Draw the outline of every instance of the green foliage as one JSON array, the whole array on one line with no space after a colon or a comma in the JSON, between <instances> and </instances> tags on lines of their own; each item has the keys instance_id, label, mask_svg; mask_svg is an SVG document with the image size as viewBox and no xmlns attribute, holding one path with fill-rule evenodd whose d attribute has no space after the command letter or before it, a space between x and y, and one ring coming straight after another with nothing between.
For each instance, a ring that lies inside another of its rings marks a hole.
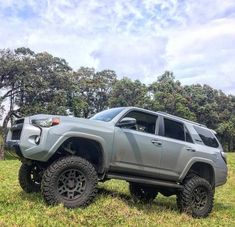
<instances>
[{"instance_id":1,"label":"green foliage","mask_svg":"<svg viewBox=\"0 0 235 227\"><path fill-rule=\"evenodd\" d=\"M196 116L193 111L190 110L189 105L189 99L183 94L184 90L179 81L175 81L175 78L174 78L172 73L166 71L163 75L159 77L157 81L152 83L149 87L149 90L152 97L152 104L151 109L155 110L156 111L162 111L182 117L192 120L196 120Z\"/></svg>"},{"instance_id":2,"label":"green foliage","mask_svg":"<svg viewBox=\"0 0 235 227\"><path fill-rule=\"evenodd\" d=\"M228 182L223 186L216 189L214 209L209 217L205 219L195 219L185 214L180 214L177 209L175 196L165 197L158 195L152 204L135 203L131 197L128 190L128 183L123 181L111 180L104 183L100 183L99 188L99 192L95 201L91 205L84 209L67 209L60 205L56 206L48 206L44 203L40 193L26 194L20 187L17 178L18 171L20 163L16 160L4 161L0 162L0 226L92 226L173 226L177 227L192 226L213 226L217 227L222 226L235 226L235 154L228 154L228 163L229 167Z\"/></svg>"},{"instance_id":3,"label":"green foliage","mask_svg":"<svg viewBox=\"0 0 235 227\"><path fill-rule=\"evenodd\" d=\"M104 70L99 72L95 72L94 68L89 68L81 67L78 71L73 74L72 83L72 88L70 97L71 101L71 110L75 116L87 117L95 113L108 108L108 101L112 87L116 81L116 75L114 71L110 70Z\"/></svg>"},{"instance_id":4,"label":"green foliage","mask_svg":"<svg viewBox=\"0 0 235 227\"><path fill-rule=\"evenodd\" d=\"M147 93L147 87L138 80L133 81L128 78L124 78L116 82L110 95L109 103L110 107L128 106L147 107L148 98Z\"/></svg>"},{"instance_id":5,"label":"green foliage","mask_svg":"<svg viewBox=\"0 0 235 227\"><path fill-rule=\"evenodd\" d=\"M2 50L0 53L0 68L1 82L0 87L7 89L1 98L3 99L10 98L10 109L15 112L21 115L34 114L43 112L58 113L64 114L65 112L67 101L68 74L71 69L68 65L65 60L54 57L46 52L36 54L28 48L19 48L14 51L6 50Z\"/></svg>"}]
</instances>

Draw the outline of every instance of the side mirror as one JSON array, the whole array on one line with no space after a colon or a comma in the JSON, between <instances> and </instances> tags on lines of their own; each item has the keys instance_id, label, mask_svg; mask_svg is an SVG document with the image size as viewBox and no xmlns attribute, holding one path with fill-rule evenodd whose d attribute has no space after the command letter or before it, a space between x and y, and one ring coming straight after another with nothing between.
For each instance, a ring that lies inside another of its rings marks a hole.
<instances>
[{"instance_id":1,"label":"side mirror","mask_svg":"<svg viewBox=\"0 0 235 227\"><path fill-rule=\"evenodd\" d=\"M137 125L136 124L136 119L134 118L128 117L123 118L120 122L119 122L115 125L119 127L125 126L129 126L129 127Z\"/></svg>"}]
</instances>

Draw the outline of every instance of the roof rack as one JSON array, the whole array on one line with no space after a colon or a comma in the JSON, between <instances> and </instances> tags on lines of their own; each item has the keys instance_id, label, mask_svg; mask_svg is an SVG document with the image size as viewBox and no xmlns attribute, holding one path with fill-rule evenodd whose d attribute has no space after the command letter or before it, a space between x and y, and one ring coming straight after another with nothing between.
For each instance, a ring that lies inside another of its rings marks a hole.
<instances>
[{"instance_id":1,"label":"roof rack","mask_svg":"<svg viewBox=\"0 0 235 227\"><path fill-rule=\"evenodd\" d=\"M164 115L169 116L173 118L188 122L202 127L206 127L207 129L207 126L202 124L200 124L196 122L188 120L184 118L179 117L165 112L159 111L156 112Z\"/></svg>"}]
</instances>

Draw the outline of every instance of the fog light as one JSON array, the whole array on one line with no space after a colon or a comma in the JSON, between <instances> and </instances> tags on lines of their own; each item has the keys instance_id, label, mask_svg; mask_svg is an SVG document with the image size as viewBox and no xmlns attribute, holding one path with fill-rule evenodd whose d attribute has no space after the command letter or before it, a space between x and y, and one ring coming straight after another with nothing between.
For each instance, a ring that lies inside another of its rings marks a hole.
<instances>
[{"instance_id":1,"label":"fog light","mask_svg":"<svg viewBox=\"0 0 235 227\"><path fill-rule=\"evenodd\" d=\"M40 136L36 136L35 139L35 143L38 144L40 143Z\"/></svg>"}]
</instances>

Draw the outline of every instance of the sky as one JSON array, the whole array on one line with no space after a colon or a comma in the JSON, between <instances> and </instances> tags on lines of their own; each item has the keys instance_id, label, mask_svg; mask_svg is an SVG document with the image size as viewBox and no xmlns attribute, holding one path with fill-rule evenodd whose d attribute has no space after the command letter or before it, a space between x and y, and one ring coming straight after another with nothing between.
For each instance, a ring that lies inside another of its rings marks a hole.
<instances>
[{"instance_id":1,"label":"sky","mask_svg":"<svg viewBox=\"0 0 235 227\"><path fill-rule=\"evenodd\" d=\"M226 93L235 95L235 0L114 0L56 0L0 0L0 48L15 48L25 46L37 52L47 51L53 55L66 59L70 66L77 70L80 66L93 67L97 70L110 69L115 70L119 78L126 76L133 79L138 79L147 84L153 81L166 70L173 71L176 78L183 84L205 83Z\"/></svg>"}]
</instances>

